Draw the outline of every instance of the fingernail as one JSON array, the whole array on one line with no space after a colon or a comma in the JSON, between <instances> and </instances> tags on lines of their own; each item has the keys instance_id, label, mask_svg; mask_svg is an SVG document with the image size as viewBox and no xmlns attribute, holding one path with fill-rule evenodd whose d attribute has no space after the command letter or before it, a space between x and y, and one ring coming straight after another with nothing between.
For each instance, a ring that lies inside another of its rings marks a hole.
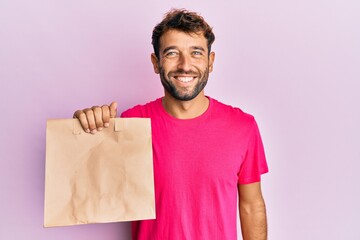
<instances>
[{"instance_id":1,"label":"fingernail","mask_svg":"<svg viewBox=\"0 0 360 240\"><path fill-rule=\"evenodd\" d=\"M90 133L90 130L88 129L85 130L86 133Z\"/></svg>"},{"instance_id":2,"label":"fingernail","mask_svg":"<svg viewBox=\"0 0 360 240\"><path fill-rule=\"evenodd\" d=\"M98 131L95 129L90 132L93 134L94 134Z\"/></svg>"},{"instance_id":3,"label":"fingernail","mask_svg":"<svg viewBox=\"0 0 360 240\"><path fill-rule=\"evenodd\" d=\"M105 128L109 127L109 123L104 123L104 127L107 127Z\"/></svg>"},{"instance_id":4,"label":"fingernail","mask_svg":"<svg viewBox=\"0 0 360 240\"><path fill-rule=\"evenodd\" d=\"M100 131L104 128L102 127L100 127L99 126L98 131Z\"/></svg>"}]
</instances>

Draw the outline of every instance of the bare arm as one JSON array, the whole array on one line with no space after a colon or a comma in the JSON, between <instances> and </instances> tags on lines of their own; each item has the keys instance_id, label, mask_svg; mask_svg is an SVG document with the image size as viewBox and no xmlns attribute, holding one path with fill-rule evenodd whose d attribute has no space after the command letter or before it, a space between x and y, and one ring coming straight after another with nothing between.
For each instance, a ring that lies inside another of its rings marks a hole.
<instances>
[{"instance_id":1,"label":"bare arm","mask_svg":"<svg viewBox=\"0 0 360 240\"><path fill-rule=\"evenodd\" d=\"M260 181L256 183L246 184L240 184L238 188L239 188L239 206L242 235L244 240L267 240L267 226L266 209L264 200L262 196Z\"/></svg>"}]
</instances>

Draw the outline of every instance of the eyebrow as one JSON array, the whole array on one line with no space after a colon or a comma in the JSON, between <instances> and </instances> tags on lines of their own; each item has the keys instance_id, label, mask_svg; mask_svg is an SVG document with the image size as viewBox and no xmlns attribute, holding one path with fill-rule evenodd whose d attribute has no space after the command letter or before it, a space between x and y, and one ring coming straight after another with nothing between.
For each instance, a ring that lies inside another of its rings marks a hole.
<instances>
[{"instance_id":1,"label":"eyebrow","mask_svg":"<svg viewBox=\"0 0 360 240\"><path fill-rule=\"evenodd\" d=\"M205 49L203 47L197 46L193 46L192 49L199 50L205 52Z\"/></svg>"},{"instance_id":2,"label":"eyebrow","mask_svg":"<svg viewBox=\"0 0 360 240\"><path fill-rule=\"evenodd\" d=\"M170 46L166 48L161 52L164 54L170 50L177 49L175 46Z\"/></svg>"},{"instance_id":3,"label":"eyebrow","mask_svg":"<svg viewBox=\"0 0 360 240\"><path fill-rule=\"evenodd\" d=\"M166 47L162 52L164 54L170 50L177 49L179 49L175 46L168 46L170 47ZM198 50L205 52L205 49L203 47L199 46L192 46L191 49Z\"/></svg>"}]
</instances>

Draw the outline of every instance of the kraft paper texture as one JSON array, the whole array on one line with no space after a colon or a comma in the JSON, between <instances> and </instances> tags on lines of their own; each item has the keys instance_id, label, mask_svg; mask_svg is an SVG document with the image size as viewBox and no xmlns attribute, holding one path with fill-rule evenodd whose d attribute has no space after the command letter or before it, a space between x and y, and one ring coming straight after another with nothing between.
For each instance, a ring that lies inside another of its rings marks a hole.
<instances>
[{"instance_id":1,"label":"kraft paper texture","mask_svg":"<svg viewBox=\"0 0 360 240\"><path fill-rule=\"evenodd\" d=\"M79 224L129 221L155 218L155 207L152 152L151 131L150 119L140 118L118 118L110 120L110 126L95 134L88 134L83 131L77 119L47 120L46 143L45 201L44 212L44 227L75 225Z\"/></svg>"}]
</instances>

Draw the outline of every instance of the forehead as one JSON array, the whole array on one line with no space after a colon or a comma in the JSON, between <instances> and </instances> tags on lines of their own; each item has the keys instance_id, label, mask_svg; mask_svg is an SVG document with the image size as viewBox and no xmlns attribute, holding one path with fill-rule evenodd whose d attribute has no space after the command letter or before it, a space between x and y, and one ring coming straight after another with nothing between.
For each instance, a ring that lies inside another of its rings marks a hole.
<instances>
[{"instance_id":1,"label":"forehead","mask_svg":"<svg viewBox=\"0 0 360 240\"><path fill-rule=\"evenodd\" d=\"M186 33L181 31L175 30L169 30L162 35L160 39L160 49L163 49L172 46L180 48L190 48L196 46L202 47L207 50L207 41L202 32L196 33Z\"/></svg>"}]
</instances>

